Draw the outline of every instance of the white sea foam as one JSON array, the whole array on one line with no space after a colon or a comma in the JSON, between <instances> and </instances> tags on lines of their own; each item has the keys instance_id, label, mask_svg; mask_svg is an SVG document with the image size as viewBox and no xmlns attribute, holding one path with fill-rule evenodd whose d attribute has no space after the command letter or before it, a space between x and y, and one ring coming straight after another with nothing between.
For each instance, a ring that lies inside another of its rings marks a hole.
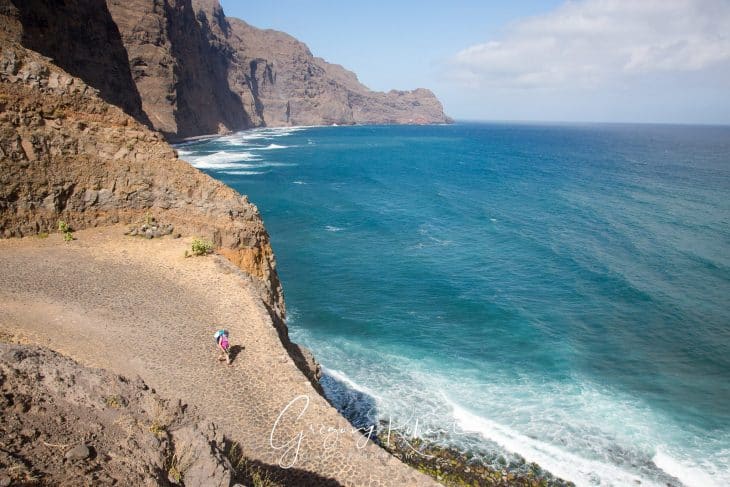
<instances>
[{"instance_id":1,"label":"white sea foam","mask_svg":"<svg viewBox=\"0 0 730 487\"><path fill-rule=\"evenodd\" d=\"M329 225L328 224L325 228L327 231L332 232L339 232L343 230L343 228Z\"/></svg>"},{"instance_id":2,"label":"white sea foam","mask_svg":"<svg viewBox=\"0 0 730 487\"><path fill-rule=\"evenodd\" d=\"M235 175L243 175L247 176L252 175L258 175L265 174L269 171L255 171L237 170L234 170L230 171L220 171L224 174Z\"/></svg>"},{"instance_id":3,"label":"white sea foam","mask_svg":"<svg viewBox=\"0 0 730 487\"><path fill-rule=\"evenodd\" d=\"M257 161L261 158L248 152L234 152L220 151L212 154L197 156L188 155L185 158L190 164L197 168L206 169L224 169L241 167L241 163L248 161Z\"/></svg>"},{"instance_id":4,"label":"white sea foam","mask_svg":"<svg viewBox=\"0 0 730 487\"><path fill-rule=\"evenodd\" d=\"M246 140L244 135L240 133L236 133L221 137L215 140L219 143L224 143L230 145L238 145L242 142Z\"/></svg>"},{"instance_id":5,"label":"white sea foam","mask_svg":"<svg viewBox=\"0 0 730 487\"><path fill-rule=\"evenodd\" d=\"M286 146L275 144L272 143L267 146L263 147L250 147L249 150L267 150L284 149L289 147L287 146Z\"/></svg>"},{"instance_id":6,"label":"white sea foam","mask_svg":"<svg viewBox=\"0 0 730 487\"><path fill-rule=\"evenodd\" d=\"M688 465L672 457L660 448L657 448L653 461L656 466L668 474L678 479L688 487L719 487L726 484L722 484L705 471L695 466Z\"/></svg>"},{"instance_id":7,"label":"white sea foam","mask_svg":"<svg viewBox=\"0 0 730 487\"><path fill-rule=\"evenodd\" d=\"M235 143L244 143L248 141L255 140L268 139L269 135L265 133L248 133L246 134L239 135Z\"/></svg>"},{"instance_id":8,"label":"white sea foam","mask_svg":"<svg viewBox=\"0 0 730 487\"><path fill-rule=\"evenodd\" d=\"M272 127L252 129L238 132L217 138L216 141L218 142L236 146L246 145L247 142L252 141L265 140L277 137L284 137L296 132L306 129L307 127L294 126L296 127Z\"/></svg>"},{"instance_id":9,"label":"white sea foam","mask_svg":"<svg viewBox=\"0 0 730 487\"><path fill-rule=\"evenodd\" d=\"M307 183L303 181L297 180L292 182L294 183L292 184L302 185L306 185Z\"/></svg>"},{"instance_id":10,"label":"white sea foam","mask_svg":"<svg viewBox=\"0 0 730 487\"><path fill-rule=\"evenodd\" d=\"M452 401L447 399L452 409L455 422L463 431L477 433L508 451L521 455L529 462L535 462L556 476L572 481L578 486L611 485L615 486L636 485L659 487L661 485L615 466L595 460L589 459L561 449L553 445L526 436L508 427L482 417L473 414Z\"/></svg>"},{"instance_id":11,"label":"white sea foam","mask_svg":"<svg viewBox=\"0 0 730 487\"><path fill-rule=\"evenodd\" d=\"M579 380L577 384L536 382L526 379L497 380L498 372L488 381L470 380L455 384L452 375L438 373L438 359L422 358L415 362L398 354L397 349L377 351L377 361L372 362L372 350L347 340L316 341L301 327L293 327L300 342L313 344L322 363L343 364L332 376L352 388L374 396L371 388L379 393L377 403L380 419L393 420L396 425L412 426L418 419L419 434L429 437L425 431L445 430L447 444L462 450L505 451L505 458L514 453L537 463L547 471L581 486L665 486L730 485L726 472L728 455L719 450L706 456L697 450L713 452L714 439L705 438L696 443L634 398ZM494 401L477 401L476 411L489 411L488 415L479 415L454 402L451 397L470 397L468 392L487 388ZM660 455L675 451L667 447L655 459L656 445L666 442L683 453L667 458ZM510 406L504 406L504 398L510 398Z\"/></svg>"},{"instance_id":12,"label":"white sea foam","mask_svg":"<svg viewBox=\"0 0 730 487\"><path fill-rule=\"evenodd\" d=\"M326 368L327 367L322 366L322 373L328 375L332 377L336 380L347 385L349 388L367 395L376 399L376 400L380 400L380 396L367 387L359 384L352 380L344 373L338 370Z\"/></svg>"},{"instance_id":13,"label":"white sea foam","mask_svg":"<svg viewBox=\"0 0 730 487\"><path fill-rule=\"evenodd\" d=\"M256 162L251 164L247 163L241 163L236 165L236 169L256 169L278 167L294 167L298 164L289 163L267 162Z\"/></svg>"}]
</instances>

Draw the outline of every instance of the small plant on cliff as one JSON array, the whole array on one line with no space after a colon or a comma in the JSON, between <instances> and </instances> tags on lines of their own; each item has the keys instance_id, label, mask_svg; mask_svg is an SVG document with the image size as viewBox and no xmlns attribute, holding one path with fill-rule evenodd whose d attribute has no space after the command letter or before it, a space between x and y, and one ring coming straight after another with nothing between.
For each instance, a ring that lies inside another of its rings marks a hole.
<instances>
[{"instance_id":1,"label":"small plant on cliff","mask_svg":"<svg viewBox=\"0 0 730 487\"><path fill-rule=\"evenodd\" d=\"M58 227L59 231L63 233L63 237L64 241L68 242L74 240L74 238L72 232L73 231L71 228L65 221L59 220L58 223Z\"/></svg>"},{"instance_id":2,"label":"small plant on cliff","mask_svg":"<svg viewBox=\"0 0 730 487\"><path fill-rule=\"evenodd\" d=\"M166 434L167 429L170 424L172 419L168 410L164 402L158 399L154 403L151 414L152 418L152 422L149 427L149 431L159 438Z\"/></svg>"},{"instance_id":3,"label":"small plant on cliff","mask_svg":"<svg viewBox=\"0 0 730 487\"><path fill-rule=\"evenodd\" d=\"M166 462L167 464L168 480L176 484L181 484L184 479L185 474L195 463L197 459L197 455L195 455L189 446L182 447L182 451L178 453L174 453Z\"/></svg>"},{"instance_id":4,"label":"small plant on cliff","mask_svg":"<svg viewBox=\"0 0 730 487\"><path fill-rule=\"evenodd\" d=\"M193 255L200 256L210 254L213 250L213 243L207 240L203 239L195 238L192 242L191 249Z\"/></svg>"}]
</instances>

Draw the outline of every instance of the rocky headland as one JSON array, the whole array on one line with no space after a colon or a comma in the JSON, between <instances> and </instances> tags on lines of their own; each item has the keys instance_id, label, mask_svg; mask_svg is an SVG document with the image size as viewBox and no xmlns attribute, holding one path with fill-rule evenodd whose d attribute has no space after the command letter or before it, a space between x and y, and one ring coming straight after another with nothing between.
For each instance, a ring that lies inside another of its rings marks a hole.
<instances>
[{"instance_id":1,"label":"rocky headland","mask_svg":"<svg viewBox=\"0 0 730 487\"><path fill-rule=\"evenodd\" d=\"M258 29L238 19L226 17L217 0L107 0L76 0L60 3L47 0L1 0L0 5L6 35L19 43L52 59L55 64L97 89L102 99L123 109L141 123L162 133L170 140L262 126L399 123L446 123L450 121L437 98L428 90L373 92L360 83L354 73L314 56L305 44L282 32Z\"/></svg>"}]
</instances>

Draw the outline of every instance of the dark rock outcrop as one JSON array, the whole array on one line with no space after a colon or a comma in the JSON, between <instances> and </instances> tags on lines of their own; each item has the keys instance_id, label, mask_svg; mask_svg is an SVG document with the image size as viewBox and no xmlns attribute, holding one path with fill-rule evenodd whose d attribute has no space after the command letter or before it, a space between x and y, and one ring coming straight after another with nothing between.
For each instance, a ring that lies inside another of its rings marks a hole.
<instances>
[{"instance_id":1,"label":"dark rock outcrop","mask_svg":"<svg viewBox=\"0 0 730 487\"><path fill-rule=\"evenodd\" d=\"M99 8L98 0L79 0L71 2L61 2L50 0L30 0L16 1L13 5L5 0L0 0L0 7L5 15L2 20L5 27L26 47L53 59L55 64L74 76L82 79L97 89L102 99L123 109L128 113L145 124L150 125L142 106L142 100L133 79L119 28L106 8Z\"/></svg>"},{"instance_id":2,"label":"dark rock outcrop","mask_svg":"<svg viewBox=\"0 0 730 487\"><path fill-rule=\"evenodd\" d=\"M359 82L353 73L313 56L305 44L282 32L257 29L237 19L227 19L217 0L69 0L61 3L47 0L0 0L0 17L12 39L53 59L55 63L97 89L104 100L121 107L140 122L161 131L170 140L260 126L389 123L442 123L450 121L436 97L428 90L373 92Z\"/></svg>"}]
</instances>

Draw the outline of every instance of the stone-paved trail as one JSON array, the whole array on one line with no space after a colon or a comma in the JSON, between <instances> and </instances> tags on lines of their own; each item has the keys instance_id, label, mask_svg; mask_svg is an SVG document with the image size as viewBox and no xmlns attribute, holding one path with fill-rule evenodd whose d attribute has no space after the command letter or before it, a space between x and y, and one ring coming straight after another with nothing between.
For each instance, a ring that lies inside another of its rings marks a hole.
<instances>
[{"instance_id":1,"label":"stone-paved trail","mask_svg":"<svg viewBox=\"0 0 730 487\"><path fill-rule=\"evenodd\" d=\"M240 443L247 456L270 465L291 465L291 485L437 485L433 480L413 470L351 430L351 426L317 393L287 354L251 282L239 275L216 256L184 258L184 251L190 244L189 239L144 239L124 236L122 226L76 232L77 241L66 243L58 236L0 240L0 331L58 350L86 365L107 368L132 378L138 375L166 398L192 405L222 428L227 436ZM217 361L212 335L220 326L230 330L232 344L244 347L230 366Z\"/></svg>"}]
</instances>

